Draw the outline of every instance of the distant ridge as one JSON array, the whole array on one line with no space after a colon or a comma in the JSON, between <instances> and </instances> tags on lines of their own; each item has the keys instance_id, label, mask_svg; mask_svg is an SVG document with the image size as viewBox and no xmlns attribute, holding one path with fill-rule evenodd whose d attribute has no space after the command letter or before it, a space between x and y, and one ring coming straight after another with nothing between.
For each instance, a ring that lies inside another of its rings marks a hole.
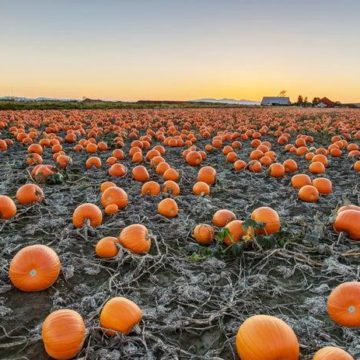
<instances>
[{"instance_id":1,"label":"distant ridge","mask_svg":"<svg viewBox=\"0 0 360 360\"><path fill-rule=\"evenodd\" d=\"M199 102L223 104L242 105L252 106L256 106L260 105L260 101L256 101L243 99L237 100L238 99L226 98L219 99L213 98L200 98L202 99L190 100L188 101L193 102Z\"/></svg>"}]
</instances>

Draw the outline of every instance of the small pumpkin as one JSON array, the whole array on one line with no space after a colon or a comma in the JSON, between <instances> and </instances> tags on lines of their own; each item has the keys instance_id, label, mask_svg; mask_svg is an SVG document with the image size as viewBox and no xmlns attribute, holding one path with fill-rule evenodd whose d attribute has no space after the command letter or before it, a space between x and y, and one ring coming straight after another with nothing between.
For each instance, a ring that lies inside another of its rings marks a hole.
<instances>
[{"instance_id":1,"label":"small pumpkin","mask_svg":"<svg viewBox=\"0 0 360 360\"><path fill-rule=\"evenodd\" d=\"M211 225L205 224L197 224L193 230L192 235L197 242L202 245L208 245L212 243L214 239L215 234L214 229Z\"/></svg>"},{"instance_id":2,"label":"small pumpkin","mask_svg":"<svg viewBox=\"0 0 360 360\"><path fill-rule=\"evenodd\" d=\"M313 359L311 360L354 360L354 359L350 354L343 350L337 347L329 346L328 346L319 350L315 353Z\"/></svg>"},{"instance_id":3,"label":"small pumpkin","mask_svg":"<svg viewBox=\"0 0 360 360\"><path fill-rule=\"evenodd\" d=\"M351 282L346 282L339 285L334 289L332 291L328 298L327 303L327 311L330 318L335 322L340 325L347 327L360 327L360 282L355 281Z\"/></svg>"},{"instance_id":4,"label":"small pumpkin","mask_svg":"<svg viewBox=\"0 0 360 360\"><path fill-rule=\"evenodd\" d=\"M162 188L162 192L173 196L178 196L180 193L180 188L178 184L174 181L170 180L168 180L164 182Z\"/></svg>"},{"instance_id":5,"label":"small pumpkin","mask_svg":"<svg viewBox=\"0 0 360 360\"><path fill-rule=\"evenodd\" d=\"M17 212L17 209L15 204L13 200L9 197L5 195L0 195L0 219L8 220L15 216Z\"/></svg>"},{"instance_id":6,"label":"small pumpkin","mask_svg":"<svg viewBox=\"0 0 360 360\"><path fill-rule=\"evenodd\" d=\"M149 253L151 246L151 241L148 230L144 225L140 224L133 224L126 227L120 232L119 239L119 243L127 249L132 252L138 254Z\"/></svg>"},{"instance_id":7,"label":"small pumpkin","mask_svg":"<svg viewBox=\"0 0 360 360\"><path fill-rule=\"evenodd\" d=\"M102 223L102 213L100 209L95 205L90 203L86 203L79 205L75 210L72 217L73 221L73 225L77 228L79 228L83 226L87 220L90 222L90 226L94 227L94 228L101 225Z\"/></svg>"},{"instance_id":8,"label":"small pumpkin","mask_svg":"<svg viewBox=\"0 0 360 360\"><path fill-rule=\"evenodd\" d=\"M146 182L148 181L150 177L148 172L146 168L140 164L132 169L132 175L134 179L135 180L141 182Z\"/></svg>"},{"instance_id":9,"label":"small pumpkin","mask_svg":"<svg viewBox=\"0 0 360 360\"><path fill-rule=\"evenodd\" d=\"M59 275L61 266L59 258L55 252L50 247L43 245L38 244L27 246L18 251L11 261L9 271L9 277L13 285L20 290L27 292L41 291L47 289L55 283Z\"/></svg>"},{"instance_id":10,"label":"small pumpkin","mask_svg":"<svg viewBox=\"0 0 360 360\"><path fill-rule=\"evenodd\" d=\"M205 182L199 181L195 183L192 190L193 190L193 194L197 195L201 195L201 196L205 195L209 195L210 193L210 186Z\"/></svg>"},{"instance_id":11,"label":"small pumpkin","mask_svg":"<svg viewBox=\"0 0 360 360\"><path fill-rule=\"evenodd\" d=\"M147 181L142 185L141 192L142 195L146 195L155 196L159 195L159 194L161 190L160 184L154 181Z\"/></svg>"},{"instance_id":12,"label":"small pumpkin","mask_svg":"<svg viewBox=\"0 0 360 360\"><path fill-rule=\"evenodd\" d=\"M317 202L319 199L319 192L315 186L311 185L306 185L301 187L298 193L298 198L303 201L306 202Z\"/></svg>"},{"instance_id":13,"label":"small pumpkin","mask_svg":"<svg viewBox=\"0 0 360 360\"><path fill-rule=\"evenodd\" d=\"M28 184L23 185L17 190L16 197L17 200L20 204L25 205L31 204L33 203L42 201L44 198L44 194L41 188L37 185L28 183Z\"/></svg>"},{"instance_id":14,"label":"small pumpkin","mask_svg":"<svg viewBox=\"0 0 360 360\"><path fill-rule=\"evenodd\" d=\"M171 198L166 198L162 200L161 200L159 204L158 205L158 213L168 218L173 218L177 216L178 214L178 206L175 200Z\"/></svg>"},{"instance_id":15,"label":"small pumpkin","mask_svg":"<svg viewBox=\"0 0 360 360\"><path fill-rule=\"evenodd\" d=\"M241 360L273 360L278 359L295 360L299 360L299 345L297 337L291 327L282 320L273 316L263 315L254 315L244 321L237 332L236 339L236 346L237 352Z\"/></svg>"},{"instance_id":16,"label":"small pumpkin","mask_svg":"<svg viewBox=\"0 0 360 360\"><path fill-rule=\"evenodd\" d=\"M83 346L86 336L86 330L84 322L80 314L73 310L67 309L61 309L53 312L46 317L42 325L41 333L46 353L51 357L57 360L65 360L74 358L79 353Z\"/></svg>"},{"instance_id":17,"label":"small pumpkin","mask_svg":"<svg viewBox=\"0 0 360 360\"><path fill-rule=\"evenodd\" d=\"M116 331L124 334L128 334L142 319L142 312L138 305L132 301L126 298L122 297L114 297L107 301L101 311L100 316L100 326L107 330L107 335L114 335Z\"/></svg>"},{"instance_id":18,"label":"small pumpkin","mask_svg":"<svg viewBox=\"0 0 360 360\"><path fill-rule=\"evenodd\" d=\"M226 225L231 221L236 219L236 215L231 211L227 209L220 209L214 213L212 220L212 223L216 226L220 227L224 227Z\"/></svg>"},{"instance_id":19,"label":"small pumpkin","mask_svg":"<svg viewBox=\"0 0 360 360\"><path fill-rule=\"evenodd\" d=\"M197 181L199 181L207 183L208 185L212 185L215 183L216 179L216 171L213 167L209 166L203 166L199 171L197 177Z\"/></svg>"},{"instance_id":20,"label":"small pumpkin","mask_svg":"<svg viewBox=\"0 0 360 360\"><path fill-rule=\"evenodd\" d=\"M269 175L272 177L277 177L275 178L283 177L285 173L285 168L282 164L278 163L274 163L270 165L269 170Z\"/></svg>"},{"instance_id":21,"label":"small pumpkin","mask_svg":"<svg viewBox=\"0 0 360 360\"><path fill-rule=\"evenodd\" d=\"M331 180L328 179L323 177L321 177L313 180L312 185L316 187L319 193L319 194L326 195L331 194L332 192L332 184Z\"/></svg>"},{"instance_id":22,"label":"small pumpkin","mask_svg":"<svg viewBox=\"0 0 360 360\"><path fill-rule=\"evenodd\" d=\"M225 236L224 241L224 243L228 246L232 244L240 241L242 237L245 233L243 227L243 221L241 220L231 220L225 227L225 229L228 229L229 233L229 234Z\"/></svg>"},{"instance_id":23,"label":"small pumpkin","mask_svg":"<svg viewBox=\"0 0 360 360\"><path fill-rule=\"evenodd\" d=\"M105 237L98 241L95 248L96 255L102 258L108 258L115 257L118 253L118 249L116 245L118 241L119 240L115 237Z\"/></svg>"},{"instance_id":24,"label":"small pumpkin","mask_svg":"<svg viewBox=\"0 0 360 360\"><path fill-rule=\"evenodd\" d=\"M280 219L278 213L273 209L269 207L259 207L253 211L251 215L251 219L256 221L257 223L261 223L265 226L261 229L256 229L255 233L260 234L264 234L268 235L276 233L280 230L281 225L280 223Z\"/></svg>"},{"instance_id":25,"label":"small pumpkin","mask_svg":"<svg viewBox=\"0 0 360 360\"><path fill-rule=\"evenodd\" d=\"M297 174L293 176L292 175L291 182L292 186L296 189L300 189L302 187L306 185L311 185L312 183L311 179L308 175L304 174Z\"/></svg>"}]
</instances>

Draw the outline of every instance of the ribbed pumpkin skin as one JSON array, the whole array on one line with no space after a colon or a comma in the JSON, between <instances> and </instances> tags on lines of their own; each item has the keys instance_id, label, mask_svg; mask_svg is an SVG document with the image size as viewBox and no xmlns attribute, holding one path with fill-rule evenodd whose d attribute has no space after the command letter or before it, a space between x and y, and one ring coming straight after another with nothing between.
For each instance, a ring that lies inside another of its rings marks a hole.
<instances>
[{"instance_id":1,"label":"ribbed pumpkin skin","mask_svg":"<svg viewBox=\"0 0 360 360\"><path fill-rule=\"evenodd\" d=\"M60 272L60 260L54 250L44 245L31 245L22 249L15 255L10 264L9 277L14 286L20 290L27 292L39 291L44 290L54 284L57 279Z\"/></svg>"},{"instance_id":2,"label":"ribbed pumpkin skin","mask_svg":"<svg viewBox=\"0 0 360 360\"><path fill-rule=\"evenodd\" d=\"M86 331L84 322L80 314L73 310L67 309L62 309L53 312L47 316L42 325L42 337L45 349L48 355L57 360L63 360L72 359L82 348L86 335Z\"/></svg>"},{"instance_id":3,"label":"ribbed pumpkin skin","mask_svg":"<svg viewBox=\"0 0 360 360\"><path fill-rule=\"evenodd\" d=\"M73 225L78 228L82 227L85 223L86 220L89 220L92 227L96 227L101 225L102 223L102 213L101 211L96 205L88 203L86 203L78 206L75 210L73 214ZM112 188L108 189L109 190Z\"/></svg>"},{"instance_id":4,"label":"ribbed pumpkin skin","mask_svg":"<svg viewBox=\"0 0 360 360\"><path fill-rule=\"evenodd\" d=\"M316 352L313 358L313 360L354 360L354 358L349 354L345 351L339 348L335 347L328 346L321 349Z\"/></svg>"},{"instance_id":5,"label":"ribbed pumpkin skin","mask_svg":"<svg viewBox=\"0 0 360 360\"><path fill-rule=\"evenodd\" d=\"M119 243L127 249L134 253L140 254L144 253L148 253L151 247L151 241L148 235L148 229L144 225L140 224L133 224L124 228L121 232L119 236Z\"/></svg>"},{"instance_id":6,"label":"ribbed pumpkin skin","mask_svg":"<svg viewBox=\"0 0 360 360\"><path fill-rule=\"evenodd\" d=\"M104 208L108 205L113 204L114 204L118 205L119 209L122 209L128 205L128 197L127 193L121 188L116 186L115 187L111 187L105 190L102 195L101 198L101 202Z\"/></svg>"},{"instance_id":7,"label":"ribbed pumpkin skin","mask_svg":"<svg viewBox=\"0 0 360 360\"><path fill-rule=\"evenodd\" d=\"M331 319L338 324L343 326L350 327L360 327L360 282L354 282L346 282L341 284L334 289L333 290L328 298L327 305L327 311Z\"/></svg>"},{"instance_id":8,"label":"ribbed pumpkin skin","mask_svg":"<svg viewBox=\"0 0 360 360\"><path fill-rule=\"evenodd\" d=\"M251 215L251 219L264 224L264 228L262 229L256 230L256 233L263 234L271 234L275 233L279 231L281 226L280 223L280 219L276 211L269 207L261 207L254 210Z\"/></svg>"},{"instance_id":9,"label":"ribbed pumpkin skin","mask_svg":"<svg viewBox=\"0 0 360 360\"><path fill-rule=\"evenodd\" d=\"M136 325L141 321L142 317L142 312L138 305L132 301L123 297L116 297L111 299L106 303L101 311L100 316L100 324L103 328L120 332L124 334L128 334L133 328ZM112 331L108 331L107 334L112 336L113 332Z\"/></svg>"},{"instance_id":10,"label":"ribbed pumpkin skin","mask_svg":"<svg viewBox=\"0 0 360 360\"><path fill-rule=\"evenodd\" d=\"M262 315L256 315L247 319L240 327L236 336L236 344L237 352L241 360L299 360L299 344L296 336L292 329L282 320L272 316Z\"/></svg>"},{"instance_id":11,"label":"ribbed pumpkin skin","mask_svg":"<svg viewBox=\"0 0 360 360\"><path fill-rule=\"evenodd\" d=\"M11 218L16 215L17 211L16 205L15 204L13 200L9 197L5 195L0 195L0 219L4 219L7 220Z\"/></svg>"}]
</instances>

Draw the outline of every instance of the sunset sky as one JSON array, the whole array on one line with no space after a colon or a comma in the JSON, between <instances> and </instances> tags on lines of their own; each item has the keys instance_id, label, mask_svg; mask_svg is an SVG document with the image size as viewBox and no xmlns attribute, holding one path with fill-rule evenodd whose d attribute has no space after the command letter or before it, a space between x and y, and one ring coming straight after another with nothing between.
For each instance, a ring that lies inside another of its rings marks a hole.
<instances>
[{"instance_id":1,"label":"sunset sky","mask_svg":"<svg viewBox=\"0 0 360 360\"><path fill-rule=\"evenodd\" d=\"M185 100L207 97L259 100L264 95L276 95L284 89L294 101L300 93L311 100L315 95L345 102L360 101L360 0L354 0L222 0L31 0L0 0L0 96L10 95L14 96L76 98L89 97L94 98L128 100L149 99Z\"/></svg>"}]
</instances>

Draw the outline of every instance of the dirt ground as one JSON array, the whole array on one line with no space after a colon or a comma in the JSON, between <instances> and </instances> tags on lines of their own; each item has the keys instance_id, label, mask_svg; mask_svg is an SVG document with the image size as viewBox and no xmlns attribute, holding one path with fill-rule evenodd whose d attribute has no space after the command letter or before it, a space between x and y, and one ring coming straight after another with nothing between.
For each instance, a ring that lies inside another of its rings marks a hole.
<instances>
[{"instance_id":1,"label":"dirt ground","mask_svg":"<svg viewBox=\"0 0 360 360\"><path fill-rule=\"evenodd\" d=\"M48 359L40 337L41 323L51 311L61 308L70 308L78 311L86 323L89 334L78 358L111 360L138 359L238 359L234 347L236 333L241 323L249 316L260 313L278 316L288 322L297 334L301 347L302 359L310 359L316 350L323 346L331 345L343 347L356 358L360 358L360 330L343 328L332 322L326 314L326 300L332 288L344 281L360 280L360 253L358 243L350 240L343 234L339 236L332 230L331 221L335 209L345 202L360 204L360 187L359 174L350 169L350 162L343 158L331 158L326 174L333 182L334 194L321 197L318 203L312 204L301 202L297 199L297 193L290 185L290 174L280 179L269 178L266 173L254 174L247 171L235 172L218 151L209 154L203 165L213 165L218 173L217 181L209 197L195 197L191 192L198 169L186 165L180 154L181 148L167 148L166 160L181 172L180 186L183 194L176 198L180 209L178 218L169 220L157 214L156 207L161 197L140 197L141 184L133 181L130 174L114 181L129 194L129 205L116 215L104 217L103 225L95 229L75 229L71 222L73 210L82 202L100 203L99 183L109 179L105 166L98 170L85 170L86 153L75 153L68 143L65 149L75 162L68 170L68 177L63 184L44 186L46 200L42 203L27 207L18 207L18 215L12 221L0 223L0 359ZM201 249L191 237L191 231L197 223L210 223L213 213L220 208L232 209L239 219L247 219L253 209L260 206L270 206L277 210L281 218L282 232L266 246L249 248L238 254L230 253L226 255L216 252L210 254ZM20 248L35 243L50 245L61 258L62 272L57 282L49 290L33 293L23 293L12 287L8 278L9 261ZM99 311L106 300L114 296L124 296L136 302L144 312L144 317L136 331L127 336L106 337L99 329ZM94 246L103 236L117 236L123 227L133 223L143 223L155 237L150 254L143 256L135 256L122 249L116 259L102 260L95 257ZM18 187L30 180L24 162L26 149L16 143L7 153L1 153L0 193L14 196ZM271 137L264 137L271 142L282 161L291 156L297 160L302 171L307 170L307 161L284 151ZM240 157L246 160L251 149L249 141L243 141L243 148L237 151ZM315 138L315 145L328 144L330 140L323 137ZM152 180L162 181L148 165ZM123 162L130 170L133 166L128 158ZM105 162L109 152L99 154ZM45 153L44 160L51 159L51 153ZM202 148L206 142L202 139L198 144Z\"/></svg>"}]
</instances>

